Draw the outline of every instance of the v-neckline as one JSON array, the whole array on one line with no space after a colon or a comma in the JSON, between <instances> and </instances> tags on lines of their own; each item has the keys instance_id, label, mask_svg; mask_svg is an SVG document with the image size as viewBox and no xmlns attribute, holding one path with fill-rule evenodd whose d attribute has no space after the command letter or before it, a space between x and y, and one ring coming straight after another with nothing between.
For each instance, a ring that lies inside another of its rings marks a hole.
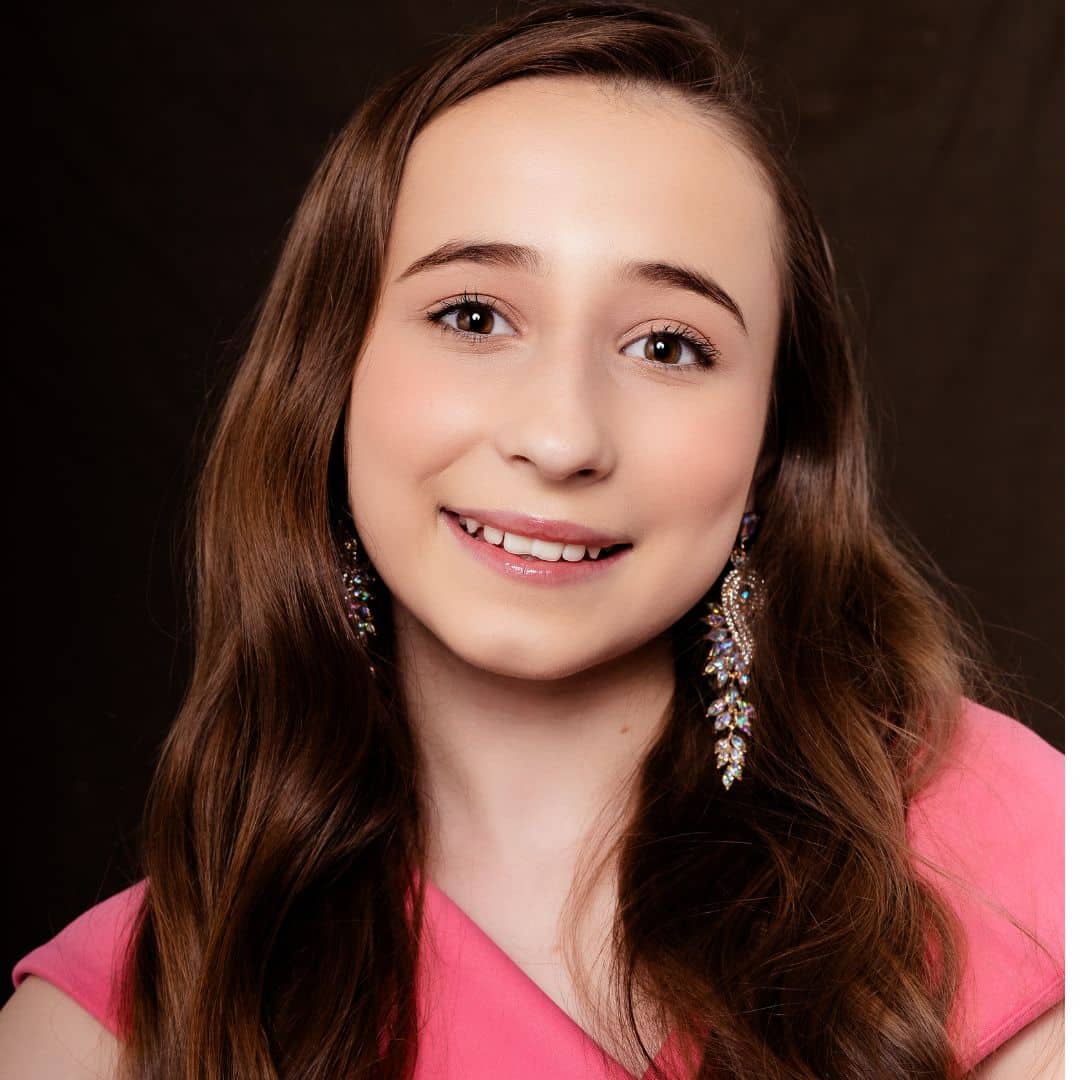
<instances>
[{"instance_id":1,"label":"v-neckline","mask_svg":"<svg viewBox=\"0 0 1080 1080\"><path fill-rule=\"evenodd\" d=\"M681 1075L677 1058L678 1050L673 1036L669 1034L639 1079L601 1045L575 1020L473 919L430 878L425 881L425 900L433 899L437 902L432 907L425 903L425 910L437 918L447 919L469 938L470 943L519 987L564 1031L578 1038L601 1059L610 1076L613 1070L619 1080L657 1080L655 1065L662 1064L666 1072Z\"/></svg>"}]
</instances>

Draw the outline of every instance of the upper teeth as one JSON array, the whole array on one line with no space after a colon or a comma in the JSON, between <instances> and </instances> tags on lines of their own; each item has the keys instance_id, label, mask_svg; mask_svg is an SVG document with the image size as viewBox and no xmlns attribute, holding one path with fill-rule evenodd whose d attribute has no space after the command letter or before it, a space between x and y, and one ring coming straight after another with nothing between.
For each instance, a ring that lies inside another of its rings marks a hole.
<instances>
[{"instance_id":1,"label":"upper teeth","mask_svg":"<svg viewBox=\"0 0 1080 1080\"><path fill-rule=\"evenodd\" d=\"M574 544L567 544L531 538L509 532L481 523L475 519L459 516L459 521L469 533L475 535L479 531L485 541L495 546L500 546L509 553L520 555L530 555L546 561L557 561L561 559L572 562L581 561L587 553L590 558L596 559L604 548L600 546L590 546Z\"/></svg>"}]
</instances>

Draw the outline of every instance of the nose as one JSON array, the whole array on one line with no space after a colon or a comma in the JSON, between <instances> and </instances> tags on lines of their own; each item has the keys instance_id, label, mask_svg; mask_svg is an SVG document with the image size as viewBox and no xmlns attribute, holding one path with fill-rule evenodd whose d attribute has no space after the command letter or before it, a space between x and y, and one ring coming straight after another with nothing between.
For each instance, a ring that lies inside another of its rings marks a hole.
<instances>
[{"instance_id":1,"label":"nose","mask_svg":"<svg viewBox=\"0 0 1080 1080\"><path fill-rule=\"evenodd\" d=\"M494 442L503 458L520 467L530 466L546 481L564 481L569 479L596 480L612 472L615 456L610 408L602 367L579 336L574 342L559 343L551 340L518 369L503 398Z\"/></svg>"}]
</instances>

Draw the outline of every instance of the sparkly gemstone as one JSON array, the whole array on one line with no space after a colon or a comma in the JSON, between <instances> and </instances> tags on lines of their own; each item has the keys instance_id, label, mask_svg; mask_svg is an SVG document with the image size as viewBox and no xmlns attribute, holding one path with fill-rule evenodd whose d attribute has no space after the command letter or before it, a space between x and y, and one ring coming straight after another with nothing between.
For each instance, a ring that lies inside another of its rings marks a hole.
<instances>
[{"instance_id":1,"label":"sparkly gemstone","mask_svg":"<svg viewBox=\"0 0 1080 1080\"><path fill-rule=\"evenodd\" d=\"M729 705L738 705L740 702L740 694L738 688L735 686L731 686L726 693L726 700Z\"/></svg>"},{"instance_id":2,"label":"sparkly gemstone","mask_svg":"<svg viewBox=\"0 0 1080 1080\"><path fill-rule=\"evenodd\" d=\"M722 781L726 789L730 789L734 780L734 776L729 765L722 775Z\"/></svg>"},{"instance_id":3,"label":"sparkly gemstone","mask_svg":"<svg viewBox=\"0 0 1080 1080\"><path fill-rule=\"evenodd\" d=\"M756 712L753 706L747 703L744 707L744 711L747 721L751 720L756 716Z\"/></svg>"},{"instance_id":4,"label":"sparkly gemstone","mask_svg":"<svg viewBox=\"0 0 1080 1080\"><path fill-rule=\"evenodd\" d=\"M744 688L748 686L750 682L749 676L745 672L740 675L738 679L740 686Z\"/></svg>"},{"instance_id":5,"label":"sparkly gemstone","mask_svg":"<svg viewBox=\"0 0 1080 1080\"><path fill-rule=\"evenodd\" d=\"M734 643L730 638L717 642L718 651L729 652L734 648Z\"/></svg>"},{"instance_id":6,"label":"sparkly gemstone","mask_svg":"<svg viewBox=\"0 0 1080 1080\"><path fill-rule=\"evenodd\" d=\"M724 626L719 626L709 631L705 639L715 642L725 640L730 637L730 631Z\"/></svg>"},{"instance_id":7,"label":"sparkly gemstone","mask_svg":"<svg viewBox=\"0 0 1080 1080\"><path fill-rule=\"evenodd\" d=\"M712 702L708 707L706 715L710 718L715 717L727 711L727 703L722 697Z\"/></svg>"}]
</instances>

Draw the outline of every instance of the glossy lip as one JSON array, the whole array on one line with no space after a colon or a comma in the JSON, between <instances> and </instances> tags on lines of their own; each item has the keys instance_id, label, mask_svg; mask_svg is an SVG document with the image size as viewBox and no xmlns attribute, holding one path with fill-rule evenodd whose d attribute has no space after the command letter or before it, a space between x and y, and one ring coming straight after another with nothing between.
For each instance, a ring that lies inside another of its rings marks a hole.
<instances>
[{"instance_id":1,"label":"glossy lip","mask_svg":"<svg viewBox=\"0 0 1080 1080\"><path fill-rule=\"evenodd\" d=\"M619 550L602 559L594 560L586 556L577 563L562 560L551 562L540 559L515 555L468 534L459 522L457 513L443 508L438 516L468 554L497 572L517 581L524 581L539 584L566 584L594 579L622 561L633 548L627 547Z\"/></svg>"},{"instance_id":2,"label":"glossy lip","mask_svg":"<svg viewBox=\"0 0 1080 1080\"><path fill-rule=\"evenodd\" d=\"M578 544L595 547L604 547L630 542L626 537L600 532L571 522L541 518L536 516L504 511L469 508L444 507L443 510L453 515L471 518L504 531L529 538L568 544Z\"/></svg>"}]
</instances>

